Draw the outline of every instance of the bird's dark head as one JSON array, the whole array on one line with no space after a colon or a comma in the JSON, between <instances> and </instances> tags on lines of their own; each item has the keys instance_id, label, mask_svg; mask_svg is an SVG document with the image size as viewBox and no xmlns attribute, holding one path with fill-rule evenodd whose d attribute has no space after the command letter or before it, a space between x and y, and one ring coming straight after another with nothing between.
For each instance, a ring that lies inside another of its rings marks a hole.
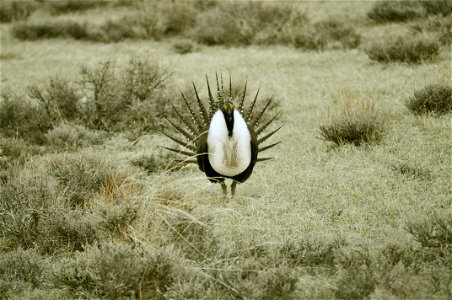
<instances>
[{"instance_id":1,"label":"bird's dark head","mask_svg":"<svg viewBox=\"0 0 452 300\"><path fill-rule=\"evenodd\" d=\"M228 129L229 135L230 136L232 135L234 119L234 111L235 107L233 103L228 101L226 102L224 102L220 107L220 109L223 113L226 123Z\"/></svg>"}]
</instances>

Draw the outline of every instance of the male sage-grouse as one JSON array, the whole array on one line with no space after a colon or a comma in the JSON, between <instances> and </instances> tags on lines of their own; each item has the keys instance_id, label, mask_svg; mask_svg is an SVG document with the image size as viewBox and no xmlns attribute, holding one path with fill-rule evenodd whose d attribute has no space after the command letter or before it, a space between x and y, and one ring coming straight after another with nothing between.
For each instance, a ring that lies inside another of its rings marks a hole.
<instances>
[{"instance_id":1,"label":"male sage-grouse","mask_svg":"<svg viewBox=\"0 0 452 300\"><path fill-rule=\"evenodd\" d=\"M189 157L185 162L198 164L200 170L204 172L210 181L214 183L220 183L224 194L228 194L225 179L232 179L231 193L234 197L237 182L243 183L250 177L256 162L268 160L272 157L258 157L260 153L277 145L279 142L267 145L261 146L264 142L282 127L279 127L272 131L261 136L267 127L274 121L278 113L268 120L264 115L271 102L271 97L257 114L253 112L259 92L259 88L253 100L246 108L244 108L247 84L246 79L242 95L233 97L231 78L229 76L229 93L225 94L222 75L216 75L217 92L216 100L212 94L207 75L206 77L209 101L209 111L206 110L206 106L200 98L196 87L193 82L194 93L196 97L196 104L189 103L186 96L182 93L182 98L191 116L185 116L172 104L177 120L166 119L179 134L175 135L163 131L163 134L186 149L184 150L167 147L163 147L169 150Z\"/></svg>"}]
</instances>

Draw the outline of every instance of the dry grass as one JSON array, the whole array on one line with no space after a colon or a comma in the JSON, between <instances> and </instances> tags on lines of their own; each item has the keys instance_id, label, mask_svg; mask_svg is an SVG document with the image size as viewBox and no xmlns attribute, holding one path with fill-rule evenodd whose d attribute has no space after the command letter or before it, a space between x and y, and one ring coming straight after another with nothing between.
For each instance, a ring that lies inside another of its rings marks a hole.
<instances>
[{"instance_id":1,"label":"dry grass","mask_svg":"<svg viewBox=\"0 0 452 300\"><path fill-rule=\"evenodd\" d=\"M306 52L282 46L237 48L209 47L182 56L173 52L171 42L128 41L111 44L102 44L63 40L21 42L10 37L2 26L2 52L21 55L16 58L2 60L2 90L9 88L21 97L27 93L26 85L46 86L50 77L76 82L82 64L92 71L108 58L121 70L127 69L131 57L154 57L172 72L162 92L175 102L179 99L171 96L191 81L203 83L205 74L230 71L235 81L248 75L249 91L255 91L261 81L261 100L272 95L279 100L284 126L277 137L283 143L271 152L277 159L258 164L250 180L238 186L235 199L223 199L220 187L210 184L196 166L184 167L174 172L161 168L166 161L157 146L171 143L155 133L140 134L133 140L120 128L108 137L82 124L69 129L64 122L51 130L31 131L51 144L42 144L24 129L16 134L10 128L26 128L30 123L17 124L9 119L8 132L1 130L0 159L2 169L0 190L0 294L10 298L139 298L206 299L243 298L255 299L414 298L447 299L451 297L450 225L450 113L436 116L410 114L403 104L419 87L450 82L450 64L447 49L441 49L437 60L417 65L372 63L361 49ZM367 116L385 116L385 135L379 142L361 147L347 144L332 148L319 138L319 125L327 123L324 113L330 108L330 116ZM402 25L360 27L366 39L374 32L385 34L387 29L403 31ZM343 91L353 91L344 95L340 111L332 110L331 104ZM139 98L142 90L139 79L131 92ZM352 11L347 5L334 2L344 13ZM364 16L369 3L355 9ZM322 10L313 11L316 21L322 19ZM365 103L374 103L377 112ZM29 128L39 128L37 121ZM51 90L41 89L46 96Z\"/></svg>"}]
</instances>

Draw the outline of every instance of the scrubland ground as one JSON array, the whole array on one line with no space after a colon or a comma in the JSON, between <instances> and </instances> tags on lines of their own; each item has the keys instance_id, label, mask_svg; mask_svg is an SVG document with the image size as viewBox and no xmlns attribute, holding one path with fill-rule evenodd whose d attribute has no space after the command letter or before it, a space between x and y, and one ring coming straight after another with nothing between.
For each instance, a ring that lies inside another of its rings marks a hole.
<instances>
[{"instance_id":1,"label":"scrubland ground","mask_svg":"<svg viewBox=\"0 0 452 300\"><path fill-rule=\"evenodd\" d=\"M0 297L16 299L108 298L179 299L352 299L448 299L452 298L451 115L450 83L451 75L450 42L437 42L443 29L450 39L450 16L416 16L407 21L377 19L368 15L378 2L300 2L294 7L313 23L332 19L346 20L352 27L344 31L353 38L352 47L341 39L316 41L291 35L276 43L251 35L244 40L230 42L224 32L183 33L185 29L150 37L115 34L115 40L88 38L74 39L70 36L23 38L31 27L15 35L14 27L62 19L100 23L105 18L130 14L137 9L124 0L120 6L96 7L56 16L45 10L38 10L25 19L1 24L1 45L0 168ZM209 182L196 166L175 164L175 156L160 149L173 144L159 132L170 125L161 117L170 112L169 103L180 104L179 91L187 92L192 80L206 100L205 75L213 79L217 71L228 76L241 88L247 77L249 97L261 86L260 98L275 97L272 112L282 111L274 126L285 125L271 140L283 142L268 152L275 159L258 163L250 180L238 186L235 198L223 198L220 187ZM392 59L392 52L373 45L389 36L404 36L432 21L439 24L438 31L421 30L427 40L426 49L416 48L408 59ZM449 87L445 112L413 113L406 105L416 92L434 84ZM210 2L199 8L205 21L219 3ZM341 128L348 128L357 139L340 136ZM354 126L355 117L364 126L363 134ZM160 9L169 8L153 2L142 2ZM282 8L292 3L278 2L271 5ZM411 16L420 7L408 5ZM324 33L314 26L315 38ZM428 53L418 60L417 53ZM211 40L223 35L224 40Z\"/></svg>"}]
</instances>

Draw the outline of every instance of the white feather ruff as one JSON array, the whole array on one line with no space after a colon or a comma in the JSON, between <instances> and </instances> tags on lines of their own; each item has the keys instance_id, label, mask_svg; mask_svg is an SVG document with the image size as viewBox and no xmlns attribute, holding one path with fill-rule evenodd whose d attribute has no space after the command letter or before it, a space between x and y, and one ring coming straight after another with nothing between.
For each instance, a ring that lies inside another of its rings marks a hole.
<instances>
[{"instance_id":1,"label":"white feather ruff","mask_svg":"<svg viewBox=\"0 0 452 300\"><path fill-rule=\"evenodd\" d=\"M234 176L239 174L246 170L251 161L251 136L246 123L239 111L235 109L234 114L233 135L229 137L225 119L222 111L218 110L213 116L209 127L207 140L208 146L208 155L209 161L214 170L218 173L225 176Z\"/></svg>"}]
</instances>

